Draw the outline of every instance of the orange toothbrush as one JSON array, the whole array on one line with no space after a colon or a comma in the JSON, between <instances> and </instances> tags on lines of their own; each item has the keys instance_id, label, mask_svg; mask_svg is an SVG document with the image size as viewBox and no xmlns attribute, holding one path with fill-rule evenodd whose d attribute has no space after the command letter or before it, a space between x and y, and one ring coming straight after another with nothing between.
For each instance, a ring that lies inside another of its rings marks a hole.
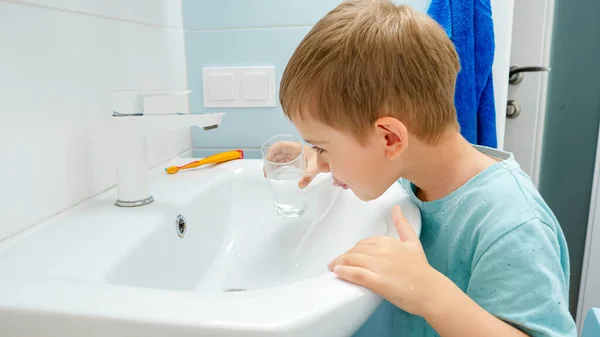
<instances>
[{"instance_id":1,"label":"orange toothbrush","mask_svg":"<svg viewBox=\"0 0 600 337\"><path fill-rule=\"evenodd\" d=\"M202 159L200 160L194 161L182 166L172 166L164 169L169 174L174 174L184 169L189 169L198 167L203 165L221 163L237 159L243 159L244 155L242 150L232 150L234 151L221 152Z\"/></svg>"}]
</instances>

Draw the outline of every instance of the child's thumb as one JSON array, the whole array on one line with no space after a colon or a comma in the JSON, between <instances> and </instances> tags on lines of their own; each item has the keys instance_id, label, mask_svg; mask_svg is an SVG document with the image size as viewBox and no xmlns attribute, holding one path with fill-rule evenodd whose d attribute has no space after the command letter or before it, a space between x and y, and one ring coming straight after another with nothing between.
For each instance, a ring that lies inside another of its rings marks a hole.
<instances>
[{"instance_id":1,"label":"child's thumb","mask_svg":"<svg viewBox=\"0 0 600 337\"><path fill-rule=\"evenodd\" d=\"M300 188L304 188L313 180L314 176L312 175L304 175L299 182L298 185Z\"/></svg>"},{"instance_id":2,"label":"child's thumb","mask_svg":"<svg viewBox=\"0 0 600 337\"><path fill-rule=\"evenodd\" d=\"M408 222L403 213L400 206L397 205L392 208L392 218L400 240L404 242L406 241L413 242L418 242L418 238L412 226Z\"/></svg>"},{"instance_id":3,"label":"child's thumb","mask_svg":"<svg viewBox=\"0 0 600 337\"><path fill-rule=\"evenodd\" d=\"M305 171L303 176L299 182L298 187L303 188L309 185L317 174L319 174L319 171L317 167L310 167Z\"/></svg>"}]
</instances>

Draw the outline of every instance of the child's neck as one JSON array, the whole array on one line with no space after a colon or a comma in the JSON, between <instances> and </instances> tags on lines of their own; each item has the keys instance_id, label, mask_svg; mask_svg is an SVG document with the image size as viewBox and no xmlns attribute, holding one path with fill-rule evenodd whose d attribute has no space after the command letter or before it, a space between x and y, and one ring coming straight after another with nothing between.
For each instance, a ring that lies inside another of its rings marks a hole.
<instances>
[{"instance_id":1,"label":"child's neck","mask_svg":"<svg viewBox=\"0 0 600 337\"><path fill-rule=\"evenodd\" d=\"M405 177L418 187L417 196L421 201L432 201L445 197L463 185L469 180L498 161L478 151L457 132L449 132L434 146L423 144L416 144L414 154L418 156L411 168L411 173Z\"/></svg>"}]
</instances>

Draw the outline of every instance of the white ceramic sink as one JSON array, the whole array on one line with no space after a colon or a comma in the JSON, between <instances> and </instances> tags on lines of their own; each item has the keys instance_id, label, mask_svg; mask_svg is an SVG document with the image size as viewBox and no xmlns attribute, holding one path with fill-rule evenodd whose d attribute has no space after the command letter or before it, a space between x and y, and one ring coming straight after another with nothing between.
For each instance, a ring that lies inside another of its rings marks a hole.
<instances>
[{"instance_id":1,"label":"white ceramic sink","mask_svg":"<svg viewBox=\"0 0 600 337\"><path fill-rule=\"evenodd\" d=\"M238 160L214 167L181 172L170 177L157 168L151 175L150 187L156 202L139 208L117 208L113 204L117 193L110 191L84 203L18 236L0 242L0 336L68 336L142 336L147 337L212 336L349 336L365 322L382 300L370 291L340 280L327 270L327 263L362 239L374 235L396 235L389 212L394 204L400 204L412 225L420 232L420 213L399 184L395 184L379 199L368 203L358 200L351 192L332 187L330 175L321 175L306 192L311 198L305 215L295 219L281 219L272 206L268 183L262 176L262 162L258 160ZM185 219L185 234L180 238L182 226L180 215ZM190 159L178 159L169 164L181 165Z\"/></svg>"}]
</instances>

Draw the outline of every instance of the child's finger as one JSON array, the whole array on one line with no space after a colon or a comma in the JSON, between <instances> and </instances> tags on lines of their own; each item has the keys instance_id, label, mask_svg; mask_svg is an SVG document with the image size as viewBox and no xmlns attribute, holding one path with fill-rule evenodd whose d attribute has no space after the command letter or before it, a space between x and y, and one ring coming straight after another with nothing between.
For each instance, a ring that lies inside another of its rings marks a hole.
<instances>
[{"instance_id":1,"label":"child's finger","mask_svg":"<svg viewBox=\"0 0 600 337\"><path fill-rule=\"evenodd\" d=\"M333 270L337 277L355 284L371 289L375 288L378 283L380 276L370 270L358 267L352 266L336 265Z\"/></svg>"},{"instance_id":2,"label":"child's finger","mask_svg":"<svg viewBox=\"0 0 600 337\"><path fill-rule=\"evenodd\" d=\"M372 269L373 261L373 257L365 254L355 253L348 253L340 256L328 264L328 268L331 270L337 265L351 266L364 268L367 269Z\"/></svg>"},{"instance_id":3,"label":"child's finger","mask_svg":"<svg viewBox=\"0 0 600 337\"><path fill-rule=\"evenodd\" d=\"M388 239L389 237L379 235L381 236L377 236L369 237L358 242L355 247L369 246L376 245L382 241Z\"/></svg>"},{"instance_id":4,"label":"child's finger","mask_svg":"<svg viewBox=\"0 0 600 337\"><path fill-rule=\"evenodd\" d=\"M302 150L302 145L293 142L283 141L275 143L269 147L266 155L266 159L273 162L282 162L292 160L296 158L300 154Z\"/></svg>"},{"instance_id":5,"label":"child's finger","mask_svg":"<svg viewBox=\"0 0 600 337\"><path fill-rule=\"evenodd\" d=\"M399 205L395 205L392 210L392 218L396 229L398 234L401 241L406 242L404 241L413 242L418 242L418 238L412 226L408 222L403 213Z\"/></svg>"}]
</instances>

